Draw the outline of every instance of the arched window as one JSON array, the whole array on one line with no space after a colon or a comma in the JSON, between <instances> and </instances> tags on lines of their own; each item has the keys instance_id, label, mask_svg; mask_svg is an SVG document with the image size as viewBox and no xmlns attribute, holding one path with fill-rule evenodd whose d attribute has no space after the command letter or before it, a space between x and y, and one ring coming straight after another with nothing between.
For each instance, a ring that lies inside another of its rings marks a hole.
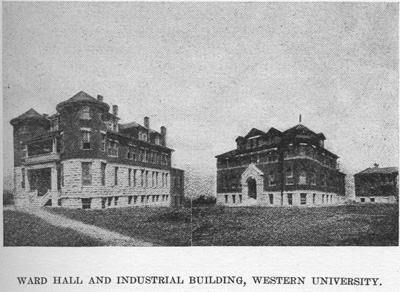
<instances>
[{"instance_id":1,"label":"arched window","mask_svg":"<svg viewBox=\"0 0 400 292\"><path fill-rule=\"evenodd\" d=\"M305 169L301 169L299 177L299 184L305 185L306 183L306 171Z\"/></svg>"},{"instance_id":2,"label":"arched window","mask_svg":"<svg viewBox=\"0 0 400 292\"><path fill-rule=\"evenodd\" d=\"M291 167L289 166L286 170L286 185L293 185L294 183L293 175L293 171Z\"/></svg>"}]
</instances>

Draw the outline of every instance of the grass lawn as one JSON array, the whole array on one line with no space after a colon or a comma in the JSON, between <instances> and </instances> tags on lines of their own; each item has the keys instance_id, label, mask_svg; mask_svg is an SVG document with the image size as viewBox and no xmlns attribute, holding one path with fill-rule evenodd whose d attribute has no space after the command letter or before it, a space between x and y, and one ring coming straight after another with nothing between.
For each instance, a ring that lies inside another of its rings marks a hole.
<instances>
[{"instance_id":1,"label":"grass lawn","mask_svg":"<svg viewBox=\"0 0 400 292\"><path fill-rule=\"evenodd\" d=\"M379 204L373 205L367 204L365 205L352 205L310 208L250 208L230 208L216 207L208 209L204 208L194 210L195 224L193 230L193 245L244 246L339 246L343 245L350 246L377 246L398 245L398 225L399 205Z\"/></svg>"},{"instance_id":2,"label":"grass lawn","mask_svg":"<svg viewBox=\"0 0 400 292\"><path fill-rule=\"evenodd\" d=\"M4 236L4 246L98 246L103 245L101 242L90 237L82 235L79 233L70 229L60 228L49 224L43 220L32 215L23 212L7 210L3 212Z\"/></svg>"},{"instance_id":3,"label":"grass lawn","mask_svg":"<svg viewBox=\"0 0 400 292\"><path fill-rule=\"evenodd\" d=\"M104 210L88 210L57 208L51 209L47 209L57 214L63 215L69 218L110 230L151 242L155 245L168 246L186 246L190 245L191 230L190 226L191 220L191 214L190 209L175 209L163 207L157 208L112 208Z\"/></svg>"},{"instance_id":4,"label":"grass lawn","mask_svg":"<svg viewBox=\"0 0 400 292\"><path fill-rule=\"evenodd\" d=\"M129 208L98 210L89 210L49 209L70 218L152 242L157 245L172 246L185 246L189 245L204 246L322 246L330 245L335 246L345 245L360 246L381 246L398 245L398 224L399 208L398 204L352 205L312 208L286 208L240 207L235 208L221 207L199 207L191 209L153 208Z\"/></svg>"}]
</instances>

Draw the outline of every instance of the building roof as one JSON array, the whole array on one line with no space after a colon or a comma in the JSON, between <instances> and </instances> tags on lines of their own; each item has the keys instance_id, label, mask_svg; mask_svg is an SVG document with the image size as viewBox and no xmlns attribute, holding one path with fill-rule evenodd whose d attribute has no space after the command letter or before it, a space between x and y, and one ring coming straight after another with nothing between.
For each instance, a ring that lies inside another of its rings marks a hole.
<instances>
[{"instance_id":1,"label":"building roof","mask_svg":"<svg viewBox=\"0 0 400 292\"><path fill-rule=\"evenodd\" d=\"M64 106L69 104L78 103L90 103L100 105L107 108L106 109L107 111L110 109L109 105L105 103L100 101L86 93L82 91L80 91L75 95L67 100L60 103L56 106L57 111L58 110Z\"/></svg>"},{"instance_id":2,"label":"building roof","mask_svg":"<svg viewBox=\"0 0 400 292\"><path fill-rule=\"evenodd\" d=\"M385 174L398 173L398 168L396 167L390 167L380 168L377 166L376 166L372 168L368 168L356 174Z\"/></svg>"},{"instance_id":3,"label":"building roof","mask_svg":"<svg viewBox=\"0 0 400 292\"><path fill-rule=\"evenodd\" d=\"M32 108L28 110L28 111L21 115L16 118L12 119L10 122L13 126L18 122L24 120L42 120L47 121L47 120L44 116L40 114Z\"/></svg>"},{"instance_id":4,"label":"building roof","mask_svg":"<svg viewBox=\"0 0 400 292\"><path fill-rule=\"evenodd\" d=\"M294 135L303 134L314 136L319 136L324 139L326 139L323 133L320 133L318 134L308 128L302 124L299 124L283 132L284 135L290 136Z\"/></svg>"}]
</instances>

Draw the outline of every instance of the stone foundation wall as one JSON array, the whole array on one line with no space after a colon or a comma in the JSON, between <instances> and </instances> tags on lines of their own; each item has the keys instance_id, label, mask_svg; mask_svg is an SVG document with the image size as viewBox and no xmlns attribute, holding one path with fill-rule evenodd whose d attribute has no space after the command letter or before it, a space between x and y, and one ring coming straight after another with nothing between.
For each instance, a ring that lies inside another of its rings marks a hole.
<instances>
[{"instance_id":1,"label":"stone foundation wall","mask_svg":"<svg viewBox=\"0 0 400 292\"><path fill-rule=\"evenodd\" d=\"M394 196L356 196L355 201L359 203L397 203L396 197ZM362 199L364 199L364 202L362 202ZM371 200L372 198L372 202Z\"/></svg>"}]
</instances>

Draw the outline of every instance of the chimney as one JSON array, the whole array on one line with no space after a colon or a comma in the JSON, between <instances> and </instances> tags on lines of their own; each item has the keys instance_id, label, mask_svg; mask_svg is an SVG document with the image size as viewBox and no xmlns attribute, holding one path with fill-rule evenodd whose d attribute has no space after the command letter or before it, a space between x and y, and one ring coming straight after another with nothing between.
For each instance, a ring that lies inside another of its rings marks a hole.
<instances>
[{"instance_id":1,"label":"chimney","mask_svg":"<svg viewBox=\"0 0 400 292\"><path fill-rule=\"evenodd\" d=\"M112 110L113 108L113 114L116 116L118 116L118 105L113 105Z\"/></svg>"},{"instance_id":2,"label":"chimney","mask_svg":"<svg viewBox=\"0 0 400 292\"><path fill-rule=\"evenodd\" d=\"M379 164L375 163L374 162L374 167L377 168L379 167Z\"/></svg>"},{"instance_id":3,"label":"chimney","mask_svg":"<svg viewBox=\"0 0 400 292\"><path fill-rule=\"evenodd\" d=\"M103 96L101 95L97 95L97 100L101 102L103 102Z\"/></svg>"},{"instance_id":4,"label":"chimney","mask_svg":"<svg viewBox=\"0 0 400 292\"><path fill-rule=\"evenodd\" d=\"M166 146L166 138L167 140L166 133L167 135L166 131L166 127L162 126L161 126L160 130L162 138L162 145L165 146Z\"/></svg>"},{"instance_id":5,"label":"chimney","mask_svg":"<svg viewBox=\"0 0 400 292\"><path fill-rule=\"evenodd\" d=\"M144 127L149 128L150 128L150 122L149 117L144 117Z\"/></svg>"}]
</instances>

